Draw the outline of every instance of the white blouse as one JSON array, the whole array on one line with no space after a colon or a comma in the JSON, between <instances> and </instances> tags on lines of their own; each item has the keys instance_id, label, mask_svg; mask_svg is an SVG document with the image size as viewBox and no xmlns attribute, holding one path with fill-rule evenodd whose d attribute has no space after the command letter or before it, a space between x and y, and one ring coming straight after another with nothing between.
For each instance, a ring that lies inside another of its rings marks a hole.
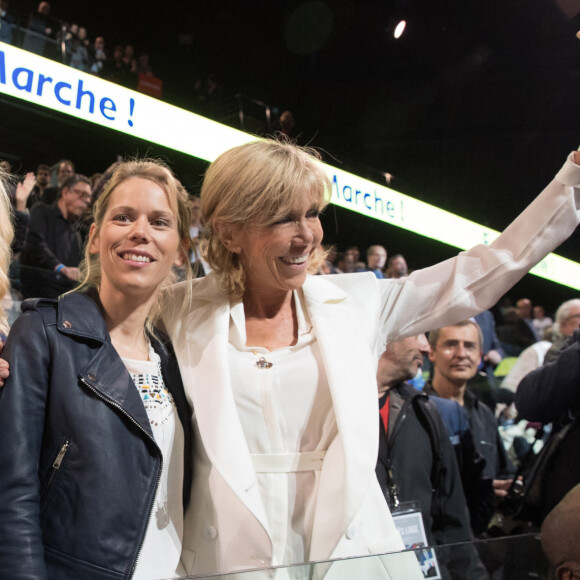
<instances>
[{"instance_id":1,"label":"white blouse","mask_svg":"<svg viewBox=\"0 0 580 580\"><path fill-rule=\"evenodd\" d=\"M271 351L261 347L246 346L245 316L242 302L232 305L229 339L229 367L236 406L254 464L274 546L272 566L309 561L310 542L322 463L325 451L338 432L328 382L314 331L299 291L294 293L298 323L298 339L296 345Z\"/></svg>"},{"instance_id":2,"label":"white blouse","mask_svg":"<svg viewBox=\"0 0 580 580\"><path fill-rule=\"evenodd\" d=\"M183 505L182 494L184 471L184 433L173 399L164 384L161 372L159 357L150 345L149 354L150 361L135 360L122 358L141 396L148 416L155 441L161 450L163 458L163 467L144 540L141 548L133 578L137 580L154 580L165 578L185 576L185 571L180 562L183 533Z\"/></svg>"}]
</instances>

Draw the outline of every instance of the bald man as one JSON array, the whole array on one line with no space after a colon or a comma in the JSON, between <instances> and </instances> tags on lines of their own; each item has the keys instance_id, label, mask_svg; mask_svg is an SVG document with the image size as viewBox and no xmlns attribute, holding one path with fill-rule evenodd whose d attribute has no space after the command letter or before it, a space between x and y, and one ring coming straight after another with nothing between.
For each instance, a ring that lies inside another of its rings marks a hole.
<instances>
[{"instance_id":1,"label":"bald man","mask_svg":"<svg viewBox=\"0 0 580 580\"><path fill-rule=\"evenodd\" d=\"M541 539L544 552L555 573L555 577L559 580L580 580L580 485L577 485L565 495L561 502L551 511L542 524L541 533Z\"/></svg>"}]
</instances>

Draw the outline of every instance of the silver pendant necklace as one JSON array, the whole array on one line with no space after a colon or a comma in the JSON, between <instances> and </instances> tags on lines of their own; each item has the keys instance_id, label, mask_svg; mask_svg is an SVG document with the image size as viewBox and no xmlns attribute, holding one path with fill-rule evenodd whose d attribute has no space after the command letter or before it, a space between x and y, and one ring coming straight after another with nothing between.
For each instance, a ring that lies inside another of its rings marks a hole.
<instances>
[{"instance_id":1,"label":"silver pendant necklace","mask_svg":"<svg viewBox=\"0 0 580 580\"><path fill-rule=\"evenodd\" d=\"M261 369L270 369L273 365L273 363L266 360L265 356L255 351L251 351L257 358L256 363L255 361L255 366Z\"/></svg>"}]
</instances>

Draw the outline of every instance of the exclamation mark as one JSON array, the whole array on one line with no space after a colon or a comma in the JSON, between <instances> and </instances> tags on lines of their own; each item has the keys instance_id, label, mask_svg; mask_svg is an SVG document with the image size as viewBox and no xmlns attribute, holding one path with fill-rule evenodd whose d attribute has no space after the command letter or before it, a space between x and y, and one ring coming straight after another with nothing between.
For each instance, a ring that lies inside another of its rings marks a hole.
<instances>
[{"instance_id":1,"label":"exclamation mark","mask_svg":"<svg viewBox=\"0 0 580 580\"><path fill-rule=\"evenodd\" d=\"M130 117L132 117L134 112L135 104L135 100L132 98L130 98ZM130 118L128 121L129 126L132 127L133 127L134 124L132 120Z\"/></svg>"}]
</instances>

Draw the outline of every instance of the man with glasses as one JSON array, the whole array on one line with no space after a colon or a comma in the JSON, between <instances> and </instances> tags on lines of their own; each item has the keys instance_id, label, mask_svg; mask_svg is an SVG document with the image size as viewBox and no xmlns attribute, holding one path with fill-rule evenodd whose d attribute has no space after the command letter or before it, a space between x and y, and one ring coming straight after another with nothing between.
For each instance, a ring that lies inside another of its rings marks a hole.
<instances>
[{"instance_id":1,"label":"man with glasses","mask_svg":"<svg viewBox=\"0 0 580 580\"><path fill-rule=\"evenodd\" d=\"M78 266L82 257L82 249L83 243L79 220L88 208L92 197L90 180L83 175L75 174L64 181L59 191L58 199L51 205L37 204L30 210L30 222L27 242L20 256L21 270L21 287L24 297L43 297L54 298L71 289L79 278Z\"/></svg>"}]
</instances>

